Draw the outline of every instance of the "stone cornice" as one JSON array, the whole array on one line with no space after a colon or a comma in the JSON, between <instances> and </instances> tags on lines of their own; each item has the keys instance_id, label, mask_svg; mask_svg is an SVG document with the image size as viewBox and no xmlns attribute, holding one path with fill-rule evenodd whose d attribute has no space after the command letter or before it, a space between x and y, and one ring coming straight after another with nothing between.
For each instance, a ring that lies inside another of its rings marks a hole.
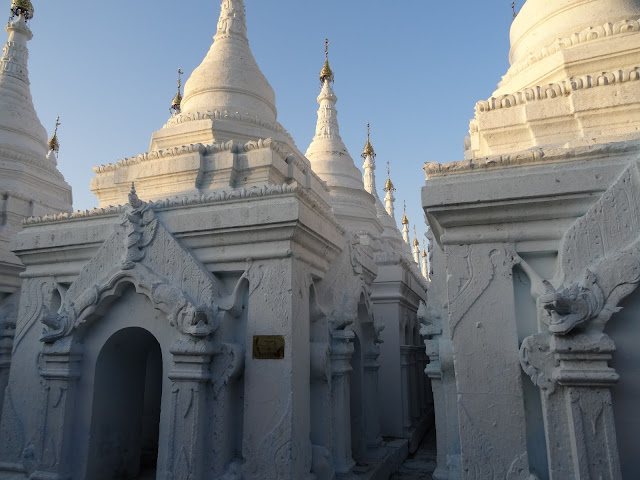
<instances>
[{"instance_id":1,"label":"stone cornice","mask_svg":"<svg viewBox=\"0 0 640 480\"><path fill-rule=\"evenodd\" d=\"M203 112L183 113L170 118L162 128L167 128L191 121L204 120L230 120L245 123L250 123L284 135L293 143L295 143L288 131L278 122L273 123L265 121L256 116L239 112L221 111L210 111L208 112Z\"/></svg>"},{"instance_id":2,"label":"stone cornice","mask_svg":"<svg viewBox=\"0 0 640 480\"><path fill-rule=\"evenodd\" d=\"M635 151L640 151L640 142L636 141L629 142L619 142L572 148L559 148L549 149L537 148L509 154L496 155L469 160L458 161L442 164L435 162L426 162L423 169L427 180L434 178L496 168L514 167L525 165L535 165L555 162L587 160L594 157L600 157L610 155L622 154Z\"/></svg>"},{"instance_id":3,"label":"stone cornice","mask_svg":"<svg viewBox=\"0 0 640 480\"><path fill-rule=\"evenodd\" d=\"M162 211L193 206L242 201L255 198L280 196L285 195L295 195L315 210L320 212L331 224L335 228L343 234L345 230L339 223L328 206L324 205L322 201L295 183L290 185L265 185L261 187L257 187L228 190L219 190L184 196L149 202L150 207L155 211ZM91 218L121 215L127 205L103 207L69 213L53 214L40 217L31 217L24 219L23 225L28 226L79 221Z\"/></svg>"},{"instance_id":4,"label":"stone cornice","mask_svg":"<svg viewBox=\"0 0 640 480\"><path fill-rule=\"evenodd\" d=\"M512 65L502 79L499 86L502 86L525 69L543 59L548 57L561 50L574 46L612 36L640 31L640 19L636 20L624 20L614 23L609 22L599 26L586 28L579 32L567 37L557 39L550 45L537 52L533 53L526 59Z\"/></svg>"},{"instance_id":5,"label":"stone cornice","mask_svg":"<svg viewBox=\"0 0 640 480\"><path fill-rule=\"evenodd\" d=\"M506 94L491 98L485 101L481 101L476 104L476 114L488 112L495 110L513 107L535 101L567 96L572 92L580 90L640 80L640 66L633 68L611 72L603 72L599 74L587 75L576 77L572 77L559 83L553 83L541 86L536 86L522 90L513 94Z\"/></svg>"},{"instance_id":6,"label":"stone cornice","mask_svg":"<svg viewBox=\"0 0 640 480\"><path fill-rule=\"evenodd\" d=\"M265 148L269 148L280 155L284 159L292 158L292 162L301 169L309 167L308 165L302 163L293 152L286 148L281 142L277 142L270 138L244 143L240 143L233 141L205 145L198 143L149 152L119 160L114 164L110 164L93 167L94 173L99 174L116 171L117 169L134 165L162 158L167 158L171 157L196 153L203 155L208 155L226 151L237 154Z\"/></svg>"}]
</instances>

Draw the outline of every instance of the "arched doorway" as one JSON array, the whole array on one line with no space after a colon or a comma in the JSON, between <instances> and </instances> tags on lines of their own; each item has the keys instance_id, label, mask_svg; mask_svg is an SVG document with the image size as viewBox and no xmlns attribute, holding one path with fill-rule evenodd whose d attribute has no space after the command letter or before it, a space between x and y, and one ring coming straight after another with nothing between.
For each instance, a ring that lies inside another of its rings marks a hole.
<instances>
[{"instance_id":1,"label":"arched doorway","mask_svg":"<svg viewBox=\"0 0 640 480\"><path fill-rule=\"evenodd\" d=\"M96 363L89 448L89 463L86 477L95 480L145 479L155 478L158 450L158 442L162 389L162 355L160 346L154 336L146 330L138 327L121 329L109 338L101 350Z\"/></svg>"}]
</instances>

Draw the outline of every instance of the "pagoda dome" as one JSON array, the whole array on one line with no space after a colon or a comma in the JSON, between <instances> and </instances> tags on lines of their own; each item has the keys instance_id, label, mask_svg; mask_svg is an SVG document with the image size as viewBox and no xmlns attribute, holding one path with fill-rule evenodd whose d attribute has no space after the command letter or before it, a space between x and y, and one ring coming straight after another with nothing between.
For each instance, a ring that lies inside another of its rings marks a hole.
<instances>
[{"instance_id":1,"label":"pagoda dome","mask_svg":"<svg viewBox=\"0 0 640 480\"><path fill-rule=\"evenodd\" d=\"M521 61L550 45L558 39L570 37L590 27L598 28L608 23L614 23L625 20L638 20L640 16L640 0L527 0L514 20L510 35L511 43L510 60L511 64Z\"/></svg>"},{"instance_id":2,"label":"pagoda dome","mask_svg":"<svg viewBox=\"0 0 640 480\"><path fill-rule=\"evenodd\" d=\"M245 114L270 123L275 122L277 114L274 91L261 71L249 47L246 31L244 3L240 0L230 0L222 4L221 14L214 42L204 60L192 73L185 85L181 109L183 113L202 113L218 111Z\"/></svg>"}]
</instances>

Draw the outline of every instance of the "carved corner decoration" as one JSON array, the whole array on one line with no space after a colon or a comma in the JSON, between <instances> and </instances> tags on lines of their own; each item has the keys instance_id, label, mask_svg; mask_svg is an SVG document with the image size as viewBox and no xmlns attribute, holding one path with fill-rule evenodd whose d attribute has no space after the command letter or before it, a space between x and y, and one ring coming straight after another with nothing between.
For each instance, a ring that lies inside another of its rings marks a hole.
<instances>
[{"instance_id":1,"label":"carved corner decoration","mask_svg":"<svg viewBox=\"0 0 640 480\"><path fill-rule=\"evenodd\" d=\"M521 366L545 395L547 401L544 413L548 422L564 423L569 429L548 429L548 444L570 447L571 454L567 457L550 452L558 472L572 471L576 478L582 478L586 472L595 472L593 478L612 479L621 478L610 390L620 376L607 364L616 348L613 340L604 333L604 329L622 299L634 291L640 282L640 173L638 161L634 161L592 207L570 227L562 240L557 271L551 283L540 279L525 261L519 258L520 264L532 279L532 295L537 296L538 318L545 331L525 338L520 349ZM566 404L567 410L552 407Z\"/></svg>"},{"instance_id":2,"label":"carved corner decoration","mask_svg":"<svg viewBox=\"0 0 640 480\"><path fill-rule=\"evenodd\" d=\"M557 287L548 282L536 281L545 285L547 292L538 292L538 311L540 320L548 326L548 331L554 335L566 335L578 328L601 333L612 314L619 310L618 303L634 290L640 281L640 173L637 162L633 162L620 177L587 212L572 225L563 238L559 256L559 270L555 275ZM531 276L532 270L520 259L521 264Z\"/></svg>"},{"instance_id":3,"label":"carved corner decoration","mask_svg":"<svg viewBox=\"0 0 640 480\"><path fill-rule=\"evenodd\" d=\"M225 314L236 316L241 309L242 293L248 282L247 278L248 272L243 275L230 296L222 297L215 277L175 239L159 220L150 204L140 201L133 187L129 197L130 202L124 209L119 224L69 288L59 312L54 313L43 307L40 318L45 327L41 341L50 343L71 334L74 330L101 313L101 305L106 299L119 297L126 287L132 285L137 292L148 297L154 307L165 314L170 324L183 334L196 338L204 338L216 331ZM122 259L119 264L113 264L116 258Z\"/></svg>"}]
</instances>

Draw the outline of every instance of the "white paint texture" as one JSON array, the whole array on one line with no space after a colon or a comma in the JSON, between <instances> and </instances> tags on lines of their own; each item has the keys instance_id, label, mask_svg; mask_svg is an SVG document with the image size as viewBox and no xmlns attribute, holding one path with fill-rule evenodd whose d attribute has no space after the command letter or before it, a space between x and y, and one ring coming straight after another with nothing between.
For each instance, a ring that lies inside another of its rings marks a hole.
<instances>
[{"instance_id":1,"label":"white paint texture","mask_svg":"<svg viewBox=\"0 0 640 480\"><path fill-rule=\"evenodd\" d=\"M638 436L622 425L637 418L628 407L639 366L631 366L604 331L606 323L627 320L616 313L621 300L635 291L638 281L637 239L640 234L637 198L640 188L637 162L640 146L637 69L640 65L640 1L570 0L558 1L528 0L519 13L511 28L511 66L491 99L477 104L475 119L471 121L471 142L464 161L441 165L425 164L427 183L423 190L423 206L434 237L434 269L428 304L423 313L425 343L432 362L426 372L433 378L439 453L436 478L493 479L608 479L635 478L640 472L635 456L629 454L629 442L637 444ZM441 359L450 347L454 369L446 369ZM639 339L640 327L628 325L623 330L632 338ZM607 363L618 354L622 377ZM613 405L610 389L618 382L615 400L621 407Z\"/></svg>"}]
</instances>

